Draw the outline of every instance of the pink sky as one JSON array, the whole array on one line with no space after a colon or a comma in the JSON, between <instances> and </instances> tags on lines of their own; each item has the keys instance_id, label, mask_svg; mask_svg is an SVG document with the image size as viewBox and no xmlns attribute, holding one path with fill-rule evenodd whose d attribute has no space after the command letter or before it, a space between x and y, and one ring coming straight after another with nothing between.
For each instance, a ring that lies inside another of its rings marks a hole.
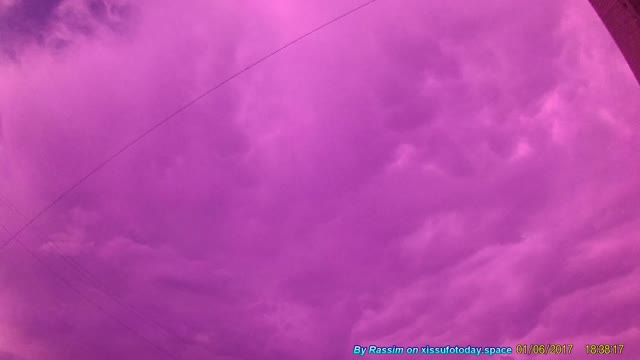
<instances>
[{"instance_id":1,"label":"pink sky","mask_svg":"<svg viewBox=\"0 0 640 360\"><path fill-rule=\"evenodd\" d=\"M49 265L45 267L15 242L0 251L0 360L142 360L171 359L154 345L181 359L206 360L349 360L355 344L515 346L520 343L575 344L576 359L583 359L585 343L625 343L624 360L638 354L640 339L640 179L637 166L640 147L640 88L607 31L586 0L554 1L381 0L317 33L230 82L138 143L66 197L18 238ZM29 218L129 140L215 84L283 44L362 2L354 0L195 0L184 2L164 0L0 0L0 193ZM0 200L0 223L14 233L28 220Z\"/></svg>"}]
</instances>

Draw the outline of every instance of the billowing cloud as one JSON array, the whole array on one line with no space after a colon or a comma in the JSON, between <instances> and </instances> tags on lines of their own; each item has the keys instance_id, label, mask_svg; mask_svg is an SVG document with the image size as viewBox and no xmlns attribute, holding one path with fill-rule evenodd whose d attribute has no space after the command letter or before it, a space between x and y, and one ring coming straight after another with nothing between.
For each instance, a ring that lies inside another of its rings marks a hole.
<instances>
[{"instance_id":1,"label":"billowing cloud","mask_svg":"<svg viewBox=\"0 0 640 360\"><path fill-rule=\"evenodd\" d=\"M181 359L348 359L354 344L514 346L519 343L567 343L580 355L588 342L638 343L638 271L639 182L636 165L640 89L608 33L587 2L463 1L380 1L311 36L211 94L135 145L65 198L20 237L40 261L15 244L0 251L0 359L156 359L173 355ZM135 2L60 1L35 9L26 1L2 2L0 33L8 38L16 59L0 65L0 190L10 203L0 201L0 221L13 232L26 221L12 206L29 217L139 133L229 75L309 29L358 4L354 1L192 1L187 4L168 1ZM36 39L50 39L66 33L67 45L55 49ZM68 24L89 24L83 32Z\"/></svg>"}]
</instances>

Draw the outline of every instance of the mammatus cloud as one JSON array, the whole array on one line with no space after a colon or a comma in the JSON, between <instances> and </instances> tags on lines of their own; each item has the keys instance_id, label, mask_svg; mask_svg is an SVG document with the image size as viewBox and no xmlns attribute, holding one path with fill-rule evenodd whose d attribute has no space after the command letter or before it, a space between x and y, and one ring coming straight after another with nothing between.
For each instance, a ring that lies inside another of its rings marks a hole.
<instances>
[{"instance_id":1,"label":"mammatus cloud","mask_svg":"<svg viewBox=\"0 0 640 360\"><path fill-rule=\"evenodd\" d=\"M158 359L162 354L111 318L121 319L138 334L183 359L348 359L354 344L514 346L518 343L573 343L579 350L588 342L638 343L638 272L638 176L635 170L640 90L608 34L587 2L531 2L493 1L474 6L465 1L381 1L293 47L217 91L132 148L54 208L21 238L52 268L103 309L97 310L16 245L0 252L0 356L33 359ZM12 36L19 61L0 66L0 190L20 210L30 216L128 140L220 80L282 44L347 9L357 2L246 1L178 3L167 1L137 3L124 32L100 25L107 30L75 34L70 45L54 51L23 34ZM71 8L86 23L101 24L108 5L62 2L51 6L50 15ZM1 222L14 232L25 220L3 203L0 209ZM43 39L53 37L56 16L33 16Z\"/></svg>"}]
</instances>

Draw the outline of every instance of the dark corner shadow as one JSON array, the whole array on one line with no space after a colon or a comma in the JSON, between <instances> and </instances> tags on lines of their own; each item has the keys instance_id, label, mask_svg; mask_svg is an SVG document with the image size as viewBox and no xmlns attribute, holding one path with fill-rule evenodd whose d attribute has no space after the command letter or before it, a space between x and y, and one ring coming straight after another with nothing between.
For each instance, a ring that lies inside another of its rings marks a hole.
<instances>
[{"instance_id":1,"label":"dark corner shadow","mask_svg":"<svg viewBox=\"0 0 640 360\"><path fill-rule=\"evenodd\" d=\"M623 55L639 84L640 84L640 0L589 0L589 1L610 33Z\"/></svg>"}]
</instances>

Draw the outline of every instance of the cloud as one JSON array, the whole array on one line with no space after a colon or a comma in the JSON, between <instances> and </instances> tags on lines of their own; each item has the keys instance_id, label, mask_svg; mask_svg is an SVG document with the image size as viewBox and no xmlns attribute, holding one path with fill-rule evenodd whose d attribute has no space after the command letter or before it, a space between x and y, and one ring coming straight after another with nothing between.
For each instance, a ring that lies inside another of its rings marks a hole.
<instances>
[{"instance_id":1,"label":"cloud","mask_svg":"<svg viewBox=\"0 0 640 360\"><path fill-rule=\"evenodd\" d=\"M0 37L3 43L0 49L0 60L20 61L34 46L38 49L45 49L49 51L56 52L92 36L106 28L109 32L122 33L129 31L134 21L136 10L130 3L118 0L5 0L0 3Z\"/></svg>"},{"instance_id":2,"label":"cloud","mask_svg":"<svg viewBox=\"0 0 640 360\"><path fill-rule=\"evenodd\" d=\"M152 359L163 356L147 340L184 359L347 359L354 344L514 346L519 343L564 341L577 347L596 340L638 342L635 317L638 292L635 288L638 178L635 168L640 90L603 25L586 3L489 1L479 5L462 1L378 2L292 47L216 91L125 152L52 209L21 237L50 266L44 268L16 245L0 252L1 305L0 318L0 350L26 358ZM33 18L29 31L0 30L21 42L19 61L0 65L0 191L22 212L30 216L136 135L218 82L282 44L357 3L332 1L296 3L285 0L267 3L248 1L141 2L133 6L112 2L59 2L30 14L27 1L3 7L3 12ZM70 32L73 44L54 51L32 39L53 39L73 18L95 30ZM0 221L13 232L26 220L0 202ZM82 296L67 287L58 277L67 278Z\"/></svg>"}]
</instances>

